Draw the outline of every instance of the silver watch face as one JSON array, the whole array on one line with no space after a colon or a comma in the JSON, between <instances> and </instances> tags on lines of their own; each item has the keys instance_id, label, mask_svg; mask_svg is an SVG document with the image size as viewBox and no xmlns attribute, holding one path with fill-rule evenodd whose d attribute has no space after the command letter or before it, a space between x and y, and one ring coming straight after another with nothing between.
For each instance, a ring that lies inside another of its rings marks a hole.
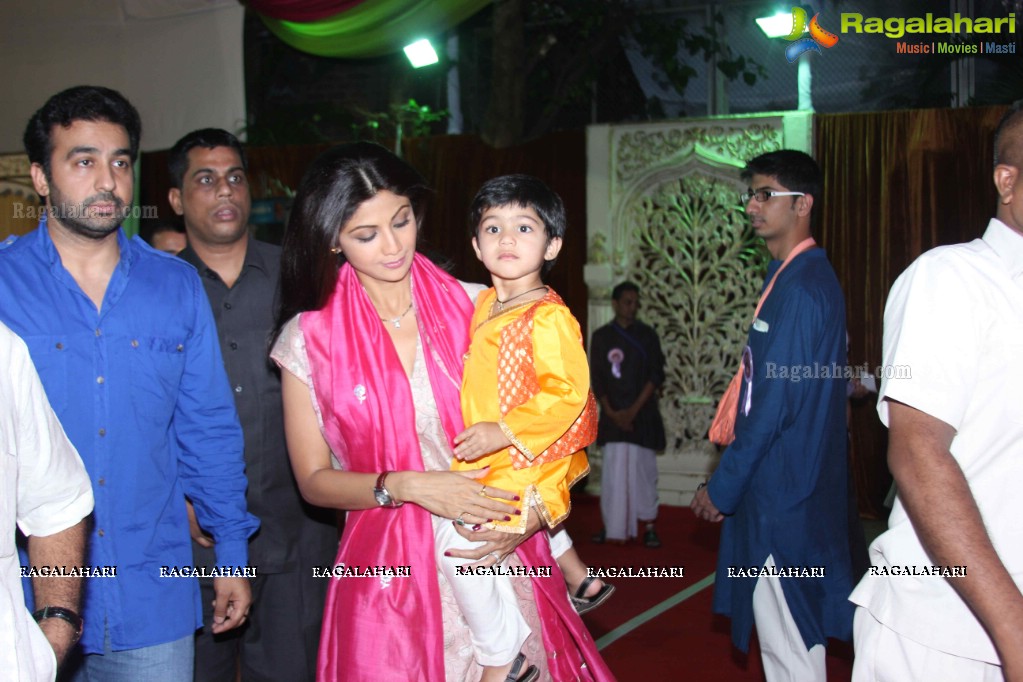
<instances>
[{"instance_id":1,"label":"silver watch face","mask_svg":"<svg viewBox=\"0 0 1023 682\"><path fill-rule=\"evenodd\" d=\"M385 489L375 488L374 491L374 495L378 505L383 506L390 506L392 502L392 499L389 494Z\"/></svg>"}]
</instances>

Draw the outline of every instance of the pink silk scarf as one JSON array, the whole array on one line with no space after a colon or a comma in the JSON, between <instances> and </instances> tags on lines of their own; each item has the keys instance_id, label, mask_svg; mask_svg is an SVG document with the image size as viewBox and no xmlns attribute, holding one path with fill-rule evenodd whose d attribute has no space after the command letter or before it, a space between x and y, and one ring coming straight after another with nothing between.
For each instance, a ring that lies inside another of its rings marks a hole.
<instances>
[{"instance_id":1,"label":"pink silk scarf","mask_svg":"<svg viewBox=\"0 0 1023 682\"><path fill-rule=\"evenodd\" d=\"M431 514L414 503L395 509L383 508L349 511L336 562L351 567L409 567L410 577L349 577L331 580L324 613L317 674L317 680L432 682L444 679L443 630ZM300 321L327 442L347 472L423 470L410 385L393 345L350 264L340 269L337 286L324 308L302 314ZM463 429L459 393L473 305L458 282L417 253L412 268L412 295L432 391L449 441ZM532 579L550 673L555 680L613 680L596 649L595 644L567 599L564 582L545 539L538 532L516 550L526 566L552 566L551 577Z\"/></svg>"}]
</instances>

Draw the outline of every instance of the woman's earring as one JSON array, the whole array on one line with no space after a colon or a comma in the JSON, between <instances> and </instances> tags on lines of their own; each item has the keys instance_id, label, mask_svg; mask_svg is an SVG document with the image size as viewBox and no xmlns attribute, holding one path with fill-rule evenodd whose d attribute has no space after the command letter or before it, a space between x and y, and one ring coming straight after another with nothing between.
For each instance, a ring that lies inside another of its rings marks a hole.
<instances>
[{"instance_id":1,"label":"woman's earring","mask_svg":"<svg viewBox=\"0 0 1023 682\"><path fill-rule=\"evenodd\" d=\"M331 247L330 252L336 255L341 255L343 252L341 247Z\"/></svg>"}]
</instances>

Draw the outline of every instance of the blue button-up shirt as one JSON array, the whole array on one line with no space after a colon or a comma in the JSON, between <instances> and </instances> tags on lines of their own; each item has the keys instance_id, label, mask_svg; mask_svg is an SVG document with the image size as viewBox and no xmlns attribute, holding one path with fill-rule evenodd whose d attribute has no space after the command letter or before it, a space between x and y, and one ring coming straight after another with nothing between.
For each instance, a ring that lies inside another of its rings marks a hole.
<instances>
[{"instance_id":1,"label":"blue button-up shirt","mask_svg":"<svg viewBox=\"0 0 1023 682\"><path fill-rule=\"evenodd\" d=\"M43 220L38 229L0 251L0 319L25 340L54 410L82 458L92 482L96 502L88 559L91 566L116 567L116 577L89 578L83 595L85 628L81 641L86 653L102 652L105 624L115 651L150 646L183 638L202 625L197 579L160 576L162 567L186 567L193 562L184 497L192 498L200 524L216 538L218 566L246 566L248 537L258 528L258 520L246 511L242 434L222 362L210 306L194 268L175 257L155 251L136 238L131 241L119 230L120 260L109 280L101 310L97 309L63 265Z\"/></svg>"}]
</instances>

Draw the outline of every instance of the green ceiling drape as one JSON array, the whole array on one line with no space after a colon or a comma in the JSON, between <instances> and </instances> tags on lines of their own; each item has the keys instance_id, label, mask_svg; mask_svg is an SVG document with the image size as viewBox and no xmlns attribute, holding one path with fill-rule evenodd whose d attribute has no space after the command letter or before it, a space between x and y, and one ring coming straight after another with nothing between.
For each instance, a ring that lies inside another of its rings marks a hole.
<instances>
[{"instance_id":1,"label":"green ceiling drape","mask_svg":"<svg viewBox=\"0 0 1023 682\"><path fill-rule=\"evenodd\" d=\"M274 19L261 14L262 19L269 29L286 43L301 51L320 56L343 58L362 58L379 56L395 52L417 39L436 36L461 22L489 4L491 0L366 0L356 7L324 19L303 23Z\"/></svg>"}]
</instances>

